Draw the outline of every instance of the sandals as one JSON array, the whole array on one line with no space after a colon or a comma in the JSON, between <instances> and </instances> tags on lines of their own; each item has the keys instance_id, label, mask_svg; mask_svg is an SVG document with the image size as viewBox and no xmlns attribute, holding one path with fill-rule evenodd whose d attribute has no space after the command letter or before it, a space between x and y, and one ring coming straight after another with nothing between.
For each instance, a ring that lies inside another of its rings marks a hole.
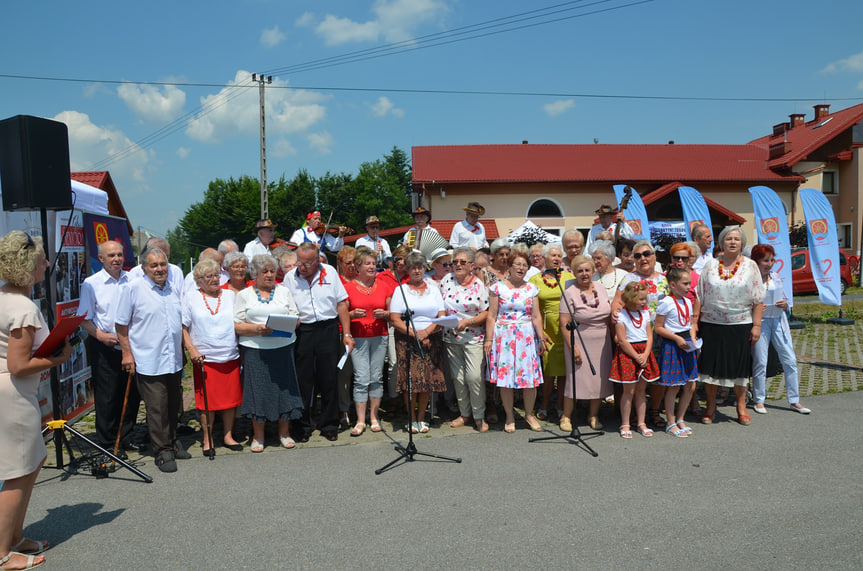
<instances>
[{"instance_id":1,"label":"sandals","mask_svg":"<svg viewBox=\"0 0 863 571\"><path fill-rule=\"evenodd\" d=\"M543 430L542 426L538 422L531 414L526 417L526 421L529 427L532 431L539 432Z\"/></svg>"},{"instance_id":2,"label":"sandals","mask_svg":"<svg viewBox=\"0 0 863 571\"><path fill-rule=\"evenodd\" d=\"M20 552L11 551L0 559L0 566L1 566L11 559L12 555L19 555L27 558L27 562L24 569L30 569L40 565L45 562L44 556L38 563L35 563L36 555L20 553Z\"/></svg>"},{"instance_id":3,"label":"sandals","mask_svg":"<svg viewBox=\"0 0 863 571\"><path fill-rule=\"evenodd\" d=\"M412 434L417 434L421 431L420 430L421 427L419 422L411 422L410 426L410 430Z\"/></svg>"},{"instance_id":4,"label":"sandals","mask_svg":"<svg viewBox=\"0 0 863 571\"><path fill-rule=\"evenodd\" d=\"M651 423L655 426L660 429L666 428L666 422L661 416L660 409L651 409L650 411Z\"/></svg>"},{"instance_id":5,"label":"sandals","mask_svg":"<svg viewBox=\"0 0 863 571\"><path fill-rule=\"evenodd\" d=\"M363 434L366 427L365 423L358 422L353 428L350 432L350 437L357 437Z\"/></svg>"},{"instance_id":6,"label":"sandals","mask_svg":"<svg viewBox=\"0 0 863 571\"><path fill-rule=\"evenodd\" d=\"M25 537L15 545L11 547L11 551L26 555L38 555L45 551L50 545L48 541L42 541L29 539ZM23 549L22 547L24 543L29 541L37 545L32 549Z\"/></svg>"},{"instance_id":7,"label":"sandals","mask_svg":"<svg viewBox=\"0 0 863 571\"><path fill-rule=\"evenodd\" d=\"M622 425L620 429L620 434L621 438L628 439L632 439L633 435L632 436L632 432L630 429L630 425Z\"/></svg>"},{"instance_id":8,"label":"sandals","mask_svg":"<svg viewBox=\"0 0 863 571\"><path fill-rule=\"evenodd\" d=\"M637 429L640 434L644 437L651 437L654 435L654 431L651 429L645 424L640 424Z\"/></svg>"},{"instance_id":9,"label":"sandals","mask_svg":"<svg viewBox=\"0 0 863 571\"><path fill-rule=\"evenodd\" d=\"M250 448L251 452L256 453L262 453L264 449L264 444L261 442L254 439L253 438Z\"/></svg>"},{"instance_id":10,"label":"sandals","mask_svg":"<svg viewBox=\"0 0 863 571\"><path fill-rule=\"evenodd\" d=\"M375 433L383 431L379 421L377 420L372 420L370 424L370 428L371 432Z\"/></svg>"},{"instance_id":11,"label":"sandals","mask_svg":"<svg viewBox=\"0 0 863 571\"><path fill-rule=\"evenodd\" d=\"M430 428L429 424L425 422L420 422L419 425L420 425L419 432L422 433L428 433Z\"/></svg>"},{"instance_id":12,"label":"sandals","mask_svg":"<svg viewBox=\"0 0 863 571\"><path fill-rule=\"evenodd\" d=\"M589 417L588 422L589 425L592 430L602 430L603 428L603 424L599 421L598 417L594 416L595 417Z\"/></svg>"},{"instance_id":13,"label":"sandals","mask_svg":"<svg viewBox=\"0 0 863 571\"><path fill-rule=\"evenodd\" d=\"M680 420L675 423L678 427L682 429L685 433L689 434L693 432L692 431L691 427L687 426L685 426L684 420Z\"/></svg>"},{"instance_id":14,"label":"sandals","mask_svg":"<svg viewBox=\"0 0 863 571\"><path fill-rule=\"evenodd\" d=\"M670 434L673 436L680 438L685 438L689 436L686 430L678 427L677 423L669 425L665 428L665 432Z\"/></svg>"},{"instance_id":15,"label":"sandals","mask_svg":"<svg viewBox=\"0 0 863 571\"><path fill-rule=\"evenodd\" d=\"M711 412L705 412L701 420L702 424L712 424L716 413L716 409L714 408L715 409Z\"/></svg>"},{"instance_id":16,"label":"sandals","mask_svg":"<svg viewBox=\"0 0 863 571\"><path fill-rule=\"evenodd\" d=\"M482 419L476 422L476 427L479 433L485 433L489 431L489 426L484 419Z\"/></svg>"},{"instance_id":17,"label":"sandals","mask_svg":"<svg viewBox=\"0 0 863 571\"><path fill-rule=\"evenodd\" d=\"M573 429L570 418L566 417L567 416L562 416L559 423L559 427L561 431L568 432L572 432Z\"/></svg>"},{"instance_id":18,"label":"sandals","mask_svg":"<svg viewBox=\"0 0 863 571\"><path fill-rule=\"evenodd\" d=\"M506 433L510 433L510 434L515 432L515 423L513 422L511 423L505 423L504 430Z\"/></svg>"},{"instance_id":19,"label":"sandals","mask_svg":"<svg viewBox=\"0 0 863 571\"><path fill-rule=\"evenodd\" d=\"M457 428L465 426L469 420L462 416L459 416L453 420L449 423L450 427L455 428Z\"/></svg>"},{"instance_id":20,"label":"sandals","mask_svg":"<svg viewBox=\"0 0 863 571\"><path fill-rule=\"evenodd\" d=\"M295 447L296 443L294 439L289 436L280 437L280 442L283 447L287 449L291 449Z\"/></svg>"},{"instance_id":21,"label":"sandals","mask_svg":"<svg viewBox=\"0 0 863 571\"><path fill-rule=\"evenodd\" d=\"M751 424L751 416L745 413L741 414L738 414L738 423L744 426L747 426Z\"/></svg>"}]
</instances>

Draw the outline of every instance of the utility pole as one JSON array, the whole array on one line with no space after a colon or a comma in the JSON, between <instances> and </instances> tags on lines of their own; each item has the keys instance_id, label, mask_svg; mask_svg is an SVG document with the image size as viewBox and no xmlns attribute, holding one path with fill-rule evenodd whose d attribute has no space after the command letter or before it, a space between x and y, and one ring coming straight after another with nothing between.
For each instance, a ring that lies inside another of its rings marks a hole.
<instances>
[{"instance_id":1,"label":"utility pole","mask_svg":"<svg viewBox=\"0 0 863 571\"><path fill-rule=\"evenodd\" d=\"M258 83L259 87L260 117L260 168L261 172L260 179L261 201L261 219L268 219L268 204L266 162L266 140L265 117L265 85L272 83L272 76L267 76L256 74L252 74L252 81Z\"/></svg>"}]
</instances>

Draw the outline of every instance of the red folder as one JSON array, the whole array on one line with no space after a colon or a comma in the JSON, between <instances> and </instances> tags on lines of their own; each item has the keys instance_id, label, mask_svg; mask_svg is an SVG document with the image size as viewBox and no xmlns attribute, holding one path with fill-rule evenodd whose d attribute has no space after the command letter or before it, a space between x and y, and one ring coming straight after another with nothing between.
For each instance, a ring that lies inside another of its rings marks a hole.
<instances>
[{"instance_id":1,"label":"red folder","mask_svg":"<svg viewBox=\"0 0 863 571\"><path fill-rule=\"evenodd\" d=\"M45 340L34 353L32 357L49 357L65 343L66 338L70 337L77 329L84 320L86 316L75 316L67 318L61 319Z\"/></svg>"}]
</instances>

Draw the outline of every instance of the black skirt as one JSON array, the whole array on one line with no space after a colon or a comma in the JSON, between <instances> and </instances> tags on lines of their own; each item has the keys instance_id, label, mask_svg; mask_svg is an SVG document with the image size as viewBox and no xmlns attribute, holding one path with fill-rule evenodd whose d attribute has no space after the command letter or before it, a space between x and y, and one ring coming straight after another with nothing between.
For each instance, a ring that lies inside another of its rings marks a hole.
<instances>
[{"instance_id":1,"label":"black skirt","mask_svg":"<svg viewBox=\"0 0 863 571\"><path fill-rule=\"evenodd\" d=\"M752 374L752 353L750 339L752 324L723 325L701 322L699 328L699 334L703 341L701 352L698 362L698 372L703 375L708 375L715 379L730 379L749 378Z\"/></svg>"}]
</instances>

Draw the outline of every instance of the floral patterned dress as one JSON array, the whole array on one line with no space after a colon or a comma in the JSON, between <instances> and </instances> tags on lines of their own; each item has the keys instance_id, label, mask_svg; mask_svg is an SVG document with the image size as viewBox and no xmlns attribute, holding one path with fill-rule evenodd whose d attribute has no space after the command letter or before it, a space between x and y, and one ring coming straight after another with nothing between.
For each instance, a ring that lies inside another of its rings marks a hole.
<instances>
[{"instance_id":1,"label":"floral patterned dress","mask_svg":"<svg viewBox=\"0 0 863 571\"><path fill-rule=\"evenodd\" d=\"M543 382L540 360L537 353L537 339L532 320L532 309L539 291L535 284L527 283L519 289L510 288L504 280L495 283L489 288L490 292L498 296L499 302L490 357L491 365L489 375L491 383L503 388L535 388Z\"/></svg>"}]
</instances>

